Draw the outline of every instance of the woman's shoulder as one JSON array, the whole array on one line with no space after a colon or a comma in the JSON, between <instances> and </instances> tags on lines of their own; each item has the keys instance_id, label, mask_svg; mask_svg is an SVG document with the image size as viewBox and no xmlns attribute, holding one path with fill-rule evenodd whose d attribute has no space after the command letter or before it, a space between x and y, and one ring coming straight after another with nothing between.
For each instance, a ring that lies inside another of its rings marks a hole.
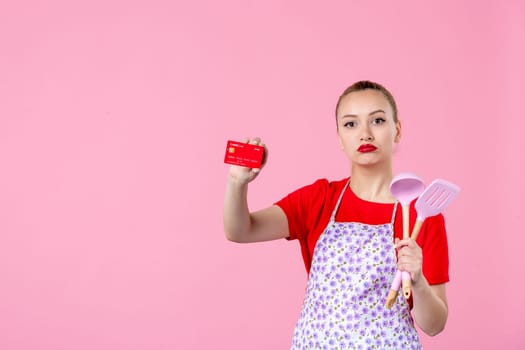
<instances>
[{"instance_id":1,"label":"woman's shoulder","mask_svg":"<svg viewBox=\"0 0 525 350\"><path fill-rule=\"evenodd\" d=\"M326 194L339 193L344 187L348 183L349 177L338 180L329 180L325 178L321 178L316 180L312 183L303 187L299 189L314 194L322 194L320 193Z\"/></svg>"},{"instance_id":2,"label":"woman's shoulder","mask_svg":"<svg viewBox=\"0 0 525 350\"><path fill-rule=\"evenodd\" d=\"M325 178L320 178L309 184L296 189L288 194L285 198L295 202L302 202L310 206L314 203L318 202L323 203L340 194L346 183L348 183L348 178L339 180L331 181Z\"/></svg>"}]
</instances>

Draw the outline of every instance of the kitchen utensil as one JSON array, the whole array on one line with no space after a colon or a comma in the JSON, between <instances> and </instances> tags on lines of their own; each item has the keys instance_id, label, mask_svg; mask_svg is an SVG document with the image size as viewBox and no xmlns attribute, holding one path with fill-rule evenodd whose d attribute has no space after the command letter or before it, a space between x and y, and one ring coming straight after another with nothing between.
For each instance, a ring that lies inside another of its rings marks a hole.
<instances>
[{"instance_id":1,"label":"kitchen utensil","mask_svg":"<svg viewBox=\"0 0 525 350\"><path fill-rule=\"evenodd\" d=\"M415 206L418 216L411 235L412 240L416 240L424 220L428 217L437 215L443 211L456 197L460 190L458 186L445 180L440 179L436 179L428 186L417 200Z\"/></svg>"},{"instance_id":2,"label":"kitchen utensil","mask_svg":"<svg viewBox=\"0 0 525 350\"><path fill-rule=\"evenodd\" d=\"M458 186L445 180L440 179L436 179L428 186L416 201L415 208L418 214L411 236L414 242L417 238L423 223L427 217L438 215L455 199L460 190ZM406 299L410 298L411 290L403 288L403 294Z\"/></svg>"},{"instance_id":3,"label":"kitchen utensil","mask_svg":"<svg viewBox=\"0 0 525 350\"><path fill-rule=\"evenodd\" d=\"M458 186L445 180L440 179L436 179L427 187L416 201L415 208L418 214L412 233L411 238L416 241L417 238L423 223L427 217L438 215L455 199L460 190ZM397 292L396 288L399 288L401 274L398 270L395 277L388 295L386 305L389 309L393 305ZM408 292L404 291L404 295L407 300L410 296L410 289Z\"/></svg>"},{"instance_id":4,"label":"kitchen utensil","mask_svg":"<svg viewBox=\"0 0 525 350\"><path fill-rule=\"evenodd\" d=\"M409 238L410 231L409 224L409 209L410 203L420 195L424 191L425 187L423 182L416 174L406 172L405 173L401 173L394 177L390 185L390 190L392 194L402 205L403 221L403 239Z\"/></svg>"},{"instance_id":5,"label":"kitchen utensil","mask_svg":"<svg viewBox=\"0 0 525 350\"><path fill-rule=\"evenodd\" d=\"M425 187L423 182L416 174L405 172L395 176L391 182L390 187L391 194L402 204L403 232L403 239L409 238L410 229L409 224L409 213L410 203L415 199L423 192ZM387 298L386 305L389 309L393 305L399 289L399 283L402 279L403 291L407 290L410 291L411 285L411 277L409 273L405 271L401 272L397 271L389 293Z\"/></svg>"}]
</instances>

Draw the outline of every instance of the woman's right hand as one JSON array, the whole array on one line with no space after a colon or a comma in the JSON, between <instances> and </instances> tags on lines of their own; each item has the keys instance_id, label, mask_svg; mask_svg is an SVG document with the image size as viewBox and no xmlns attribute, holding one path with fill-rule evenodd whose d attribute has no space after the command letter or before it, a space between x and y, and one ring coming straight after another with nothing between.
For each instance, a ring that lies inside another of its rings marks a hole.
<instances>
[{"instance_id":1,"label":"woman's right hand","mask_svg":"<svg viewBox=\"0 0 525 350\"><path fill-rule=\"evenodd\" d=\"M268 156L268 151L260 138L254 138L250 139L246 138L242 142L264 147L264 154L261 168L252 168L237 166L231 166L229 172L229 176L226 188L225 200L223 212L224 231L227 239L234 242L245 243L258 242L281 239L289 236L289 231L287 217L284 211L278 205L272 205L266 208L253 212L249 211L247 198L248 188L248 183L256 178L266 163Z\"/></svg>"},{"instance_id":2,"label":"woman's right hand","mask_svg":"<svg viewBox=\"0 0 525 350\"><path fill-rule=\"evenodd\" d=\"M244 143L247 143L264 147L264 153L261 168L251 168L234 165L231 166L229 172L230 179L234 181L239 184L246 184L254 180L258 175L266 163L268 156L268 151L266 147L259 137L251 138L245 138L241 141Z\"/></svg>"}]
</instances>

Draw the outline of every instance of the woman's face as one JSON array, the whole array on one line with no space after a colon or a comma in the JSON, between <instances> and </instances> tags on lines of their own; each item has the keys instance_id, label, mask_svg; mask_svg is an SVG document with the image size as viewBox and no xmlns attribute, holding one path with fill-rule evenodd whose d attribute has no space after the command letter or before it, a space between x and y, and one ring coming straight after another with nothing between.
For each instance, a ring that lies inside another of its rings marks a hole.
<instances>
[{"instance_id":1,"label":"woman's face","mask_svg":"<svg viewBox=\"0 0 525 350\"><path fill-rule=\"evenodd\" d=\"M338 136L341 146L348 157L354 164L363 165L375 165L379 163L386 162L390 163L393 151L394 143L399 142L401 127L400 123L394 121L393 112L392 108L385 96L380 91L372 90L363 90L350 93L341 99L337 113Z\"/></svg>"}]
</instances>

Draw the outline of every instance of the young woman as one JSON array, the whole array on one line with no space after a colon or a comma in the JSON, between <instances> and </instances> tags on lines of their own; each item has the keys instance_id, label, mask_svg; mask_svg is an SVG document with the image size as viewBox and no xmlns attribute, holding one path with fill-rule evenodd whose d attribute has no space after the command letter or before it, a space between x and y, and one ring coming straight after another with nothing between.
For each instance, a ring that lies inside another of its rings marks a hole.
<instances>
[{"instance_id":1,"label":"young woman","mask_svg":"<svg viewBox=\"0 0 525 350\"><path fill-rule=\"evenodd\" d=\"M389 349L421 349L413 319L427 335L436 335L444 329L448 313L445 284L448 280L448 251L444 219L441 214L425 220L417 242L410 239L401 240L402 222L400 206L389 191L389 185L392 179L392 160L394 144L400 141L401 128L394 99L388 90L379 84L362 80L352 85L343 92L336 106L337 132L341 147L350 161L351 177L337 181L319 180L288 195L270 207L250 213L247 201L248 184L256 178L261 170L234 166L230 168L224 206L224 228L227 239L236 242L257 242L284 238L299 240L308 276L307 288L301 313L294 332L292 349L343 349L366 348ZM412 279L412 296L407 302L400 293L391 310L384 306L396 269L410 272ZM417 215L412 204L411 213L411 228ZM258 137L245 142L264 145Z\"/></svg>"}]
</instances>

